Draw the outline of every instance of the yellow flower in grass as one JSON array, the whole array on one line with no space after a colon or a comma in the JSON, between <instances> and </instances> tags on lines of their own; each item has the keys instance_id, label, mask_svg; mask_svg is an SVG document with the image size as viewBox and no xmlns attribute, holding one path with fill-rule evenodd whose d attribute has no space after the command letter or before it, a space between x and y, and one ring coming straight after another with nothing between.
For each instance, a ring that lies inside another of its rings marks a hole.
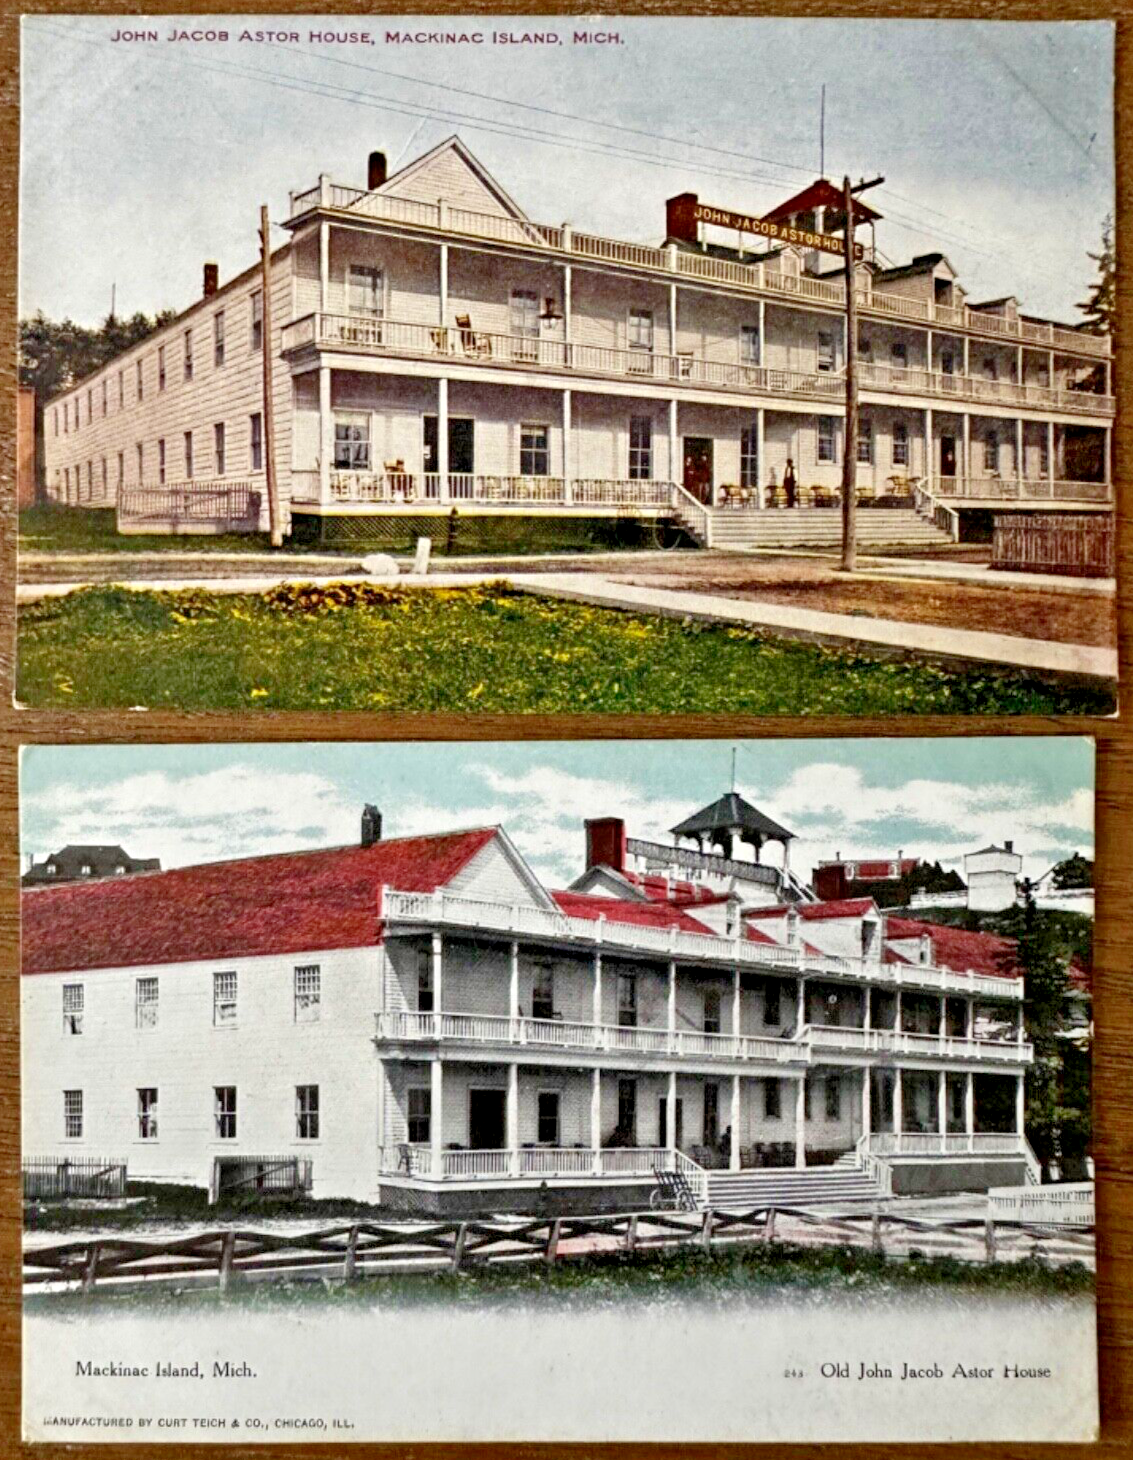
<instances>
[{"instance_id":1,"label":"yellow flower in grass","mask_svg":"<svg viewBox=\"0 0 1133 1460\"><path fill-rule=\"evenodd\" d=\"M253 687L250 692L250 697L254 699L267 697L269 693L268 689L263 687Z\"/></svg>"}]
</instances>

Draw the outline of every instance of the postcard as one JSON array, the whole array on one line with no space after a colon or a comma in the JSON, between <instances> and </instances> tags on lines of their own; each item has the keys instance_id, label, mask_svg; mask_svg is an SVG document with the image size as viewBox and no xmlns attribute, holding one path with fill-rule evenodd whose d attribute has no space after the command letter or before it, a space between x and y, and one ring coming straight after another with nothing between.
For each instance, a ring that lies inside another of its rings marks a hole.
<instances>
[{"instance_id":1,"label":"postcard","mask_svg":"<svg viewBox=\"0 0 1133 1460\"><path fill-rule=\"evenodd\" d=\"M39 707L543 712L1112 714L1116 706L1112 338L1114 313L1113 24L725 18L114 16L26 16L21 71L21 442L18 704Z\"/></svg>"},{"instance_id":2,"label":"postcard","mask_svg":"<svg viewBox=\"0 0 1133 1460\"><path fill-rule=\"evenodd\" d=\"M1091 1115L1094 749L1088 738L35 746L21 758L24 1436L59 1442L1090 1440L1097 1428Z\"/></svg>"}]
</instances>

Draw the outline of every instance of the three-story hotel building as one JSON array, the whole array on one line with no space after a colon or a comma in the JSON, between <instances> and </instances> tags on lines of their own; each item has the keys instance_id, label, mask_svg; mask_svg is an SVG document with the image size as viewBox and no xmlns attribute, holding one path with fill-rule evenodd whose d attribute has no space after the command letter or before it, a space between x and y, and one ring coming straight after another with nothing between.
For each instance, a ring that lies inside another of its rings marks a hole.
<instances>
[{"instance_id":1,"label":"three-story hotel building","mask_svg":"<svg viewBox=\"0 0 1133 1460\"><path fill-rule=\"evenodd\" d=\"M710 543L724 513L784 505L783 470L794 462L798 509L832 505L841 484L845 290L834 258L799 245L681 225L690 195L671 200L665 241L656 247L532 221L457 137L387 177L383 154L371 154L366 188L324 178L290 197L289 240L269 261L274 448L283 519L295 532L381 537L382 524L406 518L424 529L449 515L664 521ZM889 267L871 244L856 269L862 414L856 481L863 502L906 505L954 535L965 510L1109 510L1113 416L1109 339L1024 313L1014 297L974 303L941 252ZM215 266L206 265L204 296L171 323L45 406L46 489L54 500L83 505L117 505L123 530L242 512L266 521L262 275L257 267L219 286ZM765 216L806 229L838 232L837 191L822 179Z\"/></svg>"},{"instance_id":2,"label":"three-story hotel building","mask_svg":"<svg viewBox=\"0 0 1133 1460\"><path fill-rule=\"evenodd\" d=\"M789 869L790 833L733 793L675 827L673 845L631 837L616 817L586 823L586 868L569 890L549 891L499 827L383 840L380 817L368 807L358 845L25 890L23 912L23 1141L27 1157L125 1159L132 1177L208 1185L218 1158L309 1160L316 1195L345 1195L417 1210L531 1209L542 1200L598 1209L646 1200L659 1170L680 1172L700 1202L740 1201L770 1177L862 1194L978 1188L1038 1178L1024 1131L1024 1075L1033 1058L1022 1020L1023 981L1009 940L883 914L869 898L822 903Z\"/></svg>"}]
</instances>

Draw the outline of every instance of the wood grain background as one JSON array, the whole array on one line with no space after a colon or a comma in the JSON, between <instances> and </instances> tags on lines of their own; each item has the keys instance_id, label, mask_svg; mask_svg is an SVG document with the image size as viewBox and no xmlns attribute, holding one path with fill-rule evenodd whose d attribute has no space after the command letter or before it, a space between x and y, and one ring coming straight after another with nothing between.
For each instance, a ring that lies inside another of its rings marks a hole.
<instances>
[{"instance_id":1,"label":"wood grain background","mask_svg":"<svg viewBox=\"0 0 1133 1460\"><path fill-rule=\"evenodd\" d=\"M1096 1026L1094 1104L1099 1220L1098 1313L1103 1435L1096 1453L1108 1460L1133 1450L1133 758L1131 721L933 717L882 720L841 717L633 716L520 717L463 715L78 713L15 711L11 706L14 623L15 538L14 475L19 12L16 0L0 0L0 1195L0 1444L4 1455L28 1449L19 1441L20 1382L18 1044L18 870L17 760L20 744L155 741L639 738L1019 734L1089 734L1098 747L1098 909L1094 988ZM1133 67L1129 55L1133 0L1107 6L1080 0L1059 3L895 3L885 0L824 4L809 0L679 5L620 1L605 14L734 14L997 19L1007 21L1113 19L1117 21L1118 247L1123 244L1133 152ZM373 7L336 0L321 3L163 4L152 10L134 3L49 3L27 0L24 13L151 15L167 13L358 14ZM661 1460L670 1454L739 1455L755 1446L358 1446L350 1453L498 1455L639 1455ZM1128 423L1120 416L1115 455L1119 518L1121 681L1129 683L1133 528L1123 490L1131 459ZM593 8L575 3L424 3L384 3L380 13L593 15ZM34 1454L130 1455L150 1448L166 1457L252 1452L253 1447L182 1444L154 1446L36 1446ZM783 1460L827 1454L908 1457L909 1446L775 1446ZM977 1457L1059 1452L1059 1446L932 1446L933 1455ZM1122 339L1131 321L1131 270L1118 278ZM1128 352L1118 347L1115 377L1121 402L1129 398ZM327 1446L271 1446L273 1454L335 1452ZM377 123L368 139L349 141L348 151L382 143ZM112 252L113 237L92 238L91 251ZM759 133L759 99L752 98L753 144Z\"/></svg>"}]
</instances>

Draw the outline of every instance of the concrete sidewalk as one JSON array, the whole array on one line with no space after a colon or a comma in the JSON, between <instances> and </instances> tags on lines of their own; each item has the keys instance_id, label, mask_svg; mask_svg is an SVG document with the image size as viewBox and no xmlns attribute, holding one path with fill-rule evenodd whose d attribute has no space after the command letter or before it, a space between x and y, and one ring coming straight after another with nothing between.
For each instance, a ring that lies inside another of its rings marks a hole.
<instances>
[{"instance_id":1,"label":"concrete sidewalk","mask_svg":"<svg viewBox=\"0 0 1133 1460\"><path fill-rule=\"evenodd\" d=\"M821 641L847 647L862 646L1031 671L1116 679L1118 671L1116 650L900 621L817 611L792 606L744 601L720 595L616 583L591 573L443 573L374 577L361 573L336 575L335 581L423 587L455 587L500 581L522 592L610 608L725 625L769 630L782 637ZM279 574L256 578L163 580L121 583L115 586L141 591L170 592L191 589L227 594L264 592L290 582L304 582L302 574ZM80 582L17 586L18 604L64 596L89 585Z\"/></svg>"}]
</instances>

